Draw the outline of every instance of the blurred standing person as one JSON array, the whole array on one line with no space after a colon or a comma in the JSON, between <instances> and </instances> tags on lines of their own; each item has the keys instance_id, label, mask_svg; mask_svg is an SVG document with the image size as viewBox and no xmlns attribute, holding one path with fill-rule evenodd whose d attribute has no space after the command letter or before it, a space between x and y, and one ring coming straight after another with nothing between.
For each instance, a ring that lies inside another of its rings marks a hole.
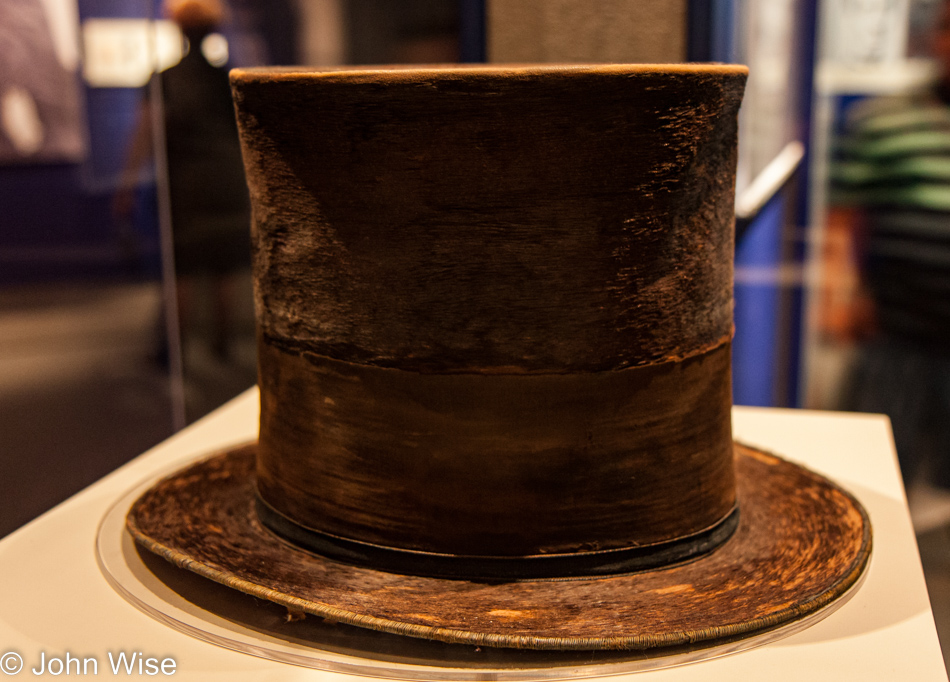
<instances>
[{"instance_id":1,"label":"blurred standing person","mask_svg":"<svg viewBox=\"0 0 950 682\"><path fill-rule=\"evenodd\" d=\"M843 279L849 279L848 260L856 264L855 291L847 306L825 306L824 329L836 338L860 343L858 358L842 407L850 410L885 413L890 417L903 475L908 485L925 472L933 485L950 490L950 2L944 2L934 34L933 47L941 78L927 91L911 95L880 97L859 102L848 113L847 132L839 147L839 159L832 167L832 213L828 224L830 249L826 254L826 264Z\"/></svg>"},{"instance_id":2,"label":"blurred standing person","mask_svg":"<svg viewBox=\"0 0 950 682\"><path fill-rule=\"evenodd\" d=\"M209 280L211 292L211 347L216 357L227 358L232 330L236 276L250 268L250 223L249 204L228 78L226 41L215 31L224 19L224 9L219 0L168 0L164 12L180 27L185 41L184 54L179 63L159 74L161 88L179 317L183 341L188 335L193 321L196 284L202 279ZM128 165L133 174L151 153L151 108L145 100L134 137ZM123 189L115 198L116 213L127 214L131 209L131 192Z\"/></svg>"}]
</instances>

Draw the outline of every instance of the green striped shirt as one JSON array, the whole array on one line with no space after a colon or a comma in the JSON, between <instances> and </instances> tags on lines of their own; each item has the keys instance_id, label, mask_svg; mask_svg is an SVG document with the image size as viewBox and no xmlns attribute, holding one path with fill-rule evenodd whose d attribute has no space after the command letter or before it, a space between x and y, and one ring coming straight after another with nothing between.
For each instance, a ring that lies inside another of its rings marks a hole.
<instances>
[{"instance_id":1,"label":"green striped shirt","mask_svg":"<svg viewBox=\"0 0 950 682\"><path fill-rule=\"evenodd\" d=\"M906 340L913 340L950 351L950 107L932 96L875 98L858 102L849 109L846 130L837 143L831 168L831 203L863 208L868 228L864 256L864 277L875 300L881 329Z\"/></svg>"}]
</instances>

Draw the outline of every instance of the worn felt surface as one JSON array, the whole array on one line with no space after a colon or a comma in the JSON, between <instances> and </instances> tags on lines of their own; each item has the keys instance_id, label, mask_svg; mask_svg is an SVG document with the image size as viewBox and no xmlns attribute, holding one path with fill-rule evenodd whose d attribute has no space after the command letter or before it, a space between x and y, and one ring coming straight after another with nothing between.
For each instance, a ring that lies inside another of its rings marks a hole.
<instances>
[{"instance_id":1,"label":"worn felt surface","mask_svg":"<svg viewBox=\"0 0 950 682\"><path fill-rule=\"evenodd\" d=\"M253 511L255 444L198 463L157 484L134 505L128 518L129 529L141 545L183 567L234 588L303 611L350 624L419 637L492 646L564 649L652 648L726 639L767 629L798 619L826 605L854 584L869 559L872 529L864 511L850 495L819 475L774 456L742 446L735 447L741 525L729 541L705 557L657 570L605 578L516 582L493 584L398 575L337 563L295 548L261 527Z\"/></svg>"},{"instance_id":2,"label":"worn felt surface","mask_svg":"<svg viewBox=\"0 0 950 682\"><path fill-rule=\"evenodd\" d=\"M349 71L237 70L231 76L254 215L254 267L260 331L268 339L334 359L425 372L557 372L619 369L689 355L721 344L732 332L732 232L737 116L746 76L745 66L608 66L565 67L493 67Z\"/></svg>"}]
</instances>

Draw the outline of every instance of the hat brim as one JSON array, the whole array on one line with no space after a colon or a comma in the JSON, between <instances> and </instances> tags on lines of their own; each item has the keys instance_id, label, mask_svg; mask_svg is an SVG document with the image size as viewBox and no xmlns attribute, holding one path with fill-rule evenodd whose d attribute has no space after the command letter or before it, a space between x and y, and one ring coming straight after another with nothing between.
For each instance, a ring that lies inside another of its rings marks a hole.
<instances>
[{"instance_id":1,"label":"hat brim","mask_svg":"<svg viewBox=\"0 0 950 682\"><path fill-rule=\"evenodd\" d=\"M738 529L721 547L701 557L659 569L605 577L486 583L393 574L331 561L290 544L261 525L255 513L255 443L224 452L186 468L157 483L132 505L126 525L138 544L182 567L245 593L303 612L361 627L413 637L481 646L566 650L628 649L656 651L686 645L710 645L762 633L810 616L833 603L856 583L867 566L871 550L871 528L866 512L852 496L822 476L773 455L737 443L735 459L740 516Z\"/></svg>"}]
</instances>

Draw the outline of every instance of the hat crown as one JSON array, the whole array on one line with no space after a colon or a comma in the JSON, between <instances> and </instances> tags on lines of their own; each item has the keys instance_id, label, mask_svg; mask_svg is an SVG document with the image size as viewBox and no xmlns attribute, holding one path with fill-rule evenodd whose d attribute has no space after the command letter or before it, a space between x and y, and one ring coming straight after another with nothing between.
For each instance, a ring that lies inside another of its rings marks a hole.
<instances>
[{"instance_id":1,"label":"hat crown","mask_svg":"<svg viewBox=\"0 0 950 682\"><path fill-rule=\"evenodd\" d=\"M262 409L257 481L263 515L277 530L332 553L380 548L408 572L430 572L422 556L456 557L469 565L500 560L510 567L542 557L586 558L618 552L672 561L671 546L697 552L721 541L736 504L730 421L729 342L731 335L732 224L737 112L745 79L744 68L713 66L581 66L329 71L251 70L234 72L232 79L254 214L253 240Z\"/></svg>"}]
</instances>

